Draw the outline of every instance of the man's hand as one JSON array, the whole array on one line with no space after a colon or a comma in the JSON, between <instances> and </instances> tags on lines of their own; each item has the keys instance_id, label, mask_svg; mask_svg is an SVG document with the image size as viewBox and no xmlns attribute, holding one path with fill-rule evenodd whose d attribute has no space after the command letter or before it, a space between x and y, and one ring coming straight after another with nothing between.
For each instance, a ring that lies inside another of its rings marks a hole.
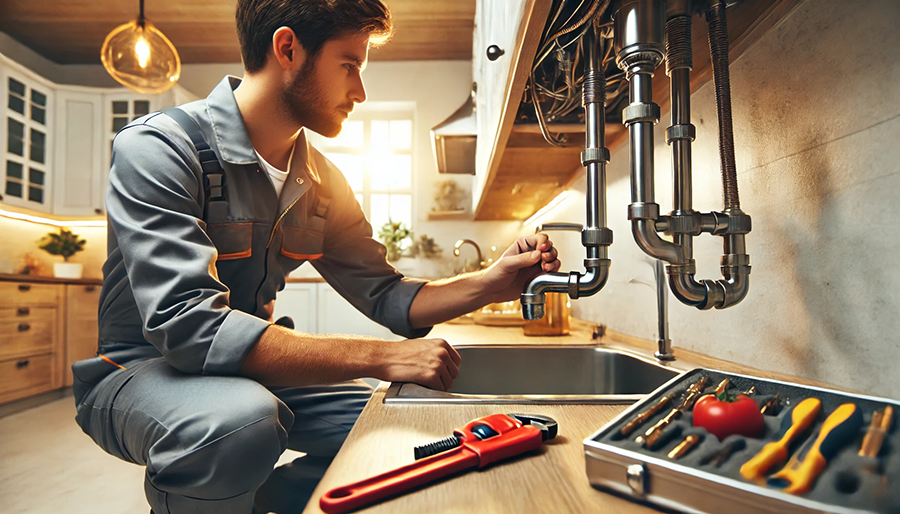
<instances>
[{"instance_id":1,"label":"man's hand","mask_svg":"<svg viewBox=\"0 0 900 514\"><path fill-rule=\"evenodd\" d=\"M561 264L558 258L558 252L546 234L540 233L518 238L488 270L484 271L485 291L494 294L496 302L509 301L518 299L526 284L532 279L545 272L559 271Z\"/></svg>"},{"instance_id":2,"label":"man's hand","mask_svg":"<svg viewBox=\"0 0 900 514\"><path fill-rule=\"evenodd\" d=\"M385 353L381 357L383 363L382 367L383 371L375 377L385 381L412 382L437 390L448 390L459 373L460 356L456 350L443 339L412 339L403 341L385 343L382 348Z\"/></svg>"}]
</instances>

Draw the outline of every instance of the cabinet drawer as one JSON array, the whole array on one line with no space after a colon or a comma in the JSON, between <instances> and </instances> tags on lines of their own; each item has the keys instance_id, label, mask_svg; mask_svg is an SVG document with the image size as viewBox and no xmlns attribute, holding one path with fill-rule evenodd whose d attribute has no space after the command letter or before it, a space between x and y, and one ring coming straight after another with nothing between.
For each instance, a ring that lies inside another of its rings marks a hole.
<instances>
[{"instance_id":1,"label":"cabinet drawer","mask_svg":"<svg viewBox=\"0 0 900 514\"><path fill-rule=\"evenodd\" d=\"M18 357L18 356L45 352L49 353L52 349L56 327L56 314L55 309L38 309L42 311L49 311L47 316L42 319L33 316L18 320L0 319L0 359Z\"/></svg>"},{"instance_id":2,"label":"cabinet drawer","mask_svg":"<svg viewBox=\"0 0 900 514\"><path fill-rule=\"evenodd\" d=\"M56 305L59 299L60 286L55 284L44 284L0 281L0 307L13 307L35 305Z\"/></svg>"},{"instance_id":3,"label":"cabinet drawer","mask_svg":"<svg viewBox=\"0 0 900 514\"><path fill-rule=\"evenodd\" d=\"M48 355L42 355L3 361L0 361L0 397L4 397L8 393L19 390L32 389L41 387L52 388L52 357Z\"/></svg>"},{"instance_id":4,"label":"cabinet drawer","mask_svg":"<svg viewBox=\"0 0 900 514\"><path fill-rule=\"evenodd\" d=\"M67 317L69 320L82 319L90 319L97 320L101 287L97 285L66 285L66 299Z\"/></svg>"}]
</instances>

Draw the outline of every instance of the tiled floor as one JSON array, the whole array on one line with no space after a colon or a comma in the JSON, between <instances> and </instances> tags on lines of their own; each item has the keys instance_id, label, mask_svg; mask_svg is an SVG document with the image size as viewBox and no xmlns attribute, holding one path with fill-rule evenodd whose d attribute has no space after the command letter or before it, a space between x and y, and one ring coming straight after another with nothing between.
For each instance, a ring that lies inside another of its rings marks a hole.
<instances>
[{"instance_id":1,"label":"tiled floor","mask_svg":"<svg viewBox=\"0 0 900 514\"><path fill-rule=\"evenodd\" d=\"M122 514L146 513L150 510L143 493L143 467L127 463L105 453L76 425L74 400L69 396L28 410L0 418L0 513L81 514ZM290 461L301 454L287 450L278 464Z\"/></svg>"}]
</instances>

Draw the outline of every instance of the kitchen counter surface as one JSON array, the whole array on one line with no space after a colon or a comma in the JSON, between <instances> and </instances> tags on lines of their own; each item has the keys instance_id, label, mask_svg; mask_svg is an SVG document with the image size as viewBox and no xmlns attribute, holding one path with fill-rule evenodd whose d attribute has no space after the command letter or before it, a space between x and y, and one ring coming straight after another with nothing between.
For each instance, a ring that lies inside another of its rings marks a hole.
<instances>
[{"instance_id":1,"label":"kitchen counter surface","mask_svg":"<svg viewBox=\"0 0 900 514\"><path fill-rule=\"evenodd\" d=\"M481 471L471 471L360 511L368 513L411 513L454 512L465 513L582 512L658 512L654 508L594 489L587 480L582 441L627 408L627 405L473 405L386 405L382 402L388 383L382 383L376 390L303 513L320 513L319 497L327 491L413 462L413 448L448 437L453 430L476 418L497 413L520 412L549 415L559 423L559 435L540 451L491 466ZM574 320L572 334L560 337L526 337L520 327L491 327L469 324L443 324L436 327L428 337L442 337L452 344L588 344L620 349L651 356L656 344L601 329L595 330L596 325ZM779 374L766 372L675 348L678 366L705 367L819 386L828 385ZM592 340L594 331L604 333L599 339Z\"/></svg>"},{"instance_id":2,"label":"kitchen counter surface","mask_svg":"<svg viewBox=\"0 0 900 514\"><path fill-rule=\"evenodd\" d=\"M95 285L102 285L102 278L85 278L79 279L57 278L49 276L28 275L18 274L12 274L0 273L0 281L13 281L20 282L43 283L70 284Z\"/></svg>"}]
</instances>

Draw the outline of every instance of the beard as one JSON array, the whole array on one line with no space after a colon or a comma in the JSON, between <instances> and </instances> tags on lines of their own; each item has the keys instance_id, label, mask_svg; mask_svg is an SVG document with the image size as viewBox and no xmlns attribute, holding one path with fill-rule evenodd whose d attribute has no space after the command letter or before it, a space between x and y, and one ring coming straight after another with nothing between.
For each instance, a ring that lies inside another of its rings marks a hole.
<instances>
[{"instance_id":1,"label":"beard","mask_svg":"<svg viewBox=\"0 0 900 514\"><path fill-rule=\"evenodd\" d=\"M339 110L328 105L326 90L321 83L315 71L316 58L312 58L307 60L292 81L282 88L281 99L284 107L284 111L291 121L329 138L334 138L340 134L345 116L341 115Z\"/></svg>"}]
</instances>

